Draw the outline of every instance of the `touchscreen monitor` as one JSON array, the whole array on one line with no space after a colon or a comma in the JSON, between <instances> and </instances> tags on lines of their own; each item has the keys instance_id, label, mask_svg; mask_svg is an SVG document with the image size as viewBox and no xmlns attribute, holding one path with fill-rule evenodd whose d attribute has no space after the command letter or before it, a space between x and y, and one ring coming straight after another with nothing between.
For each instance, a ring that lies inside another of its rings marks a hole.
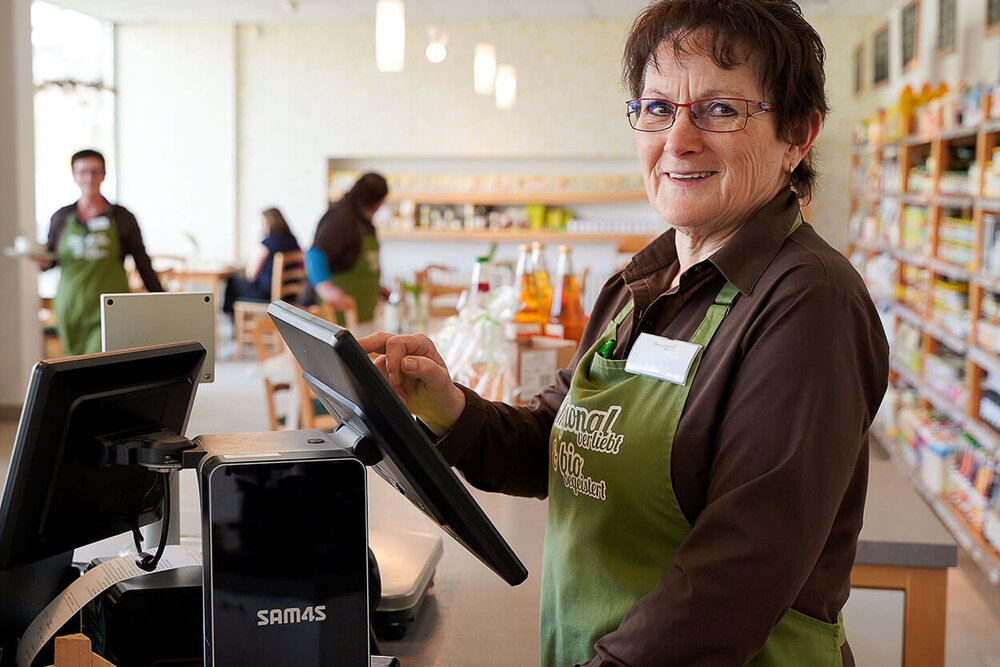
<instances>
[{"instance_id":1,"label":"touchscreen monitor","mask_svg":"<svg viewBox=\"0 0 1000 667\"><path fill-rule=\"evenodd\" d=\"M377 449L374 457L358 456L367 463L379 459L373 465L376 472L473 554L512 586L526 580L527 570L400 400L349 331L289 304L275 301L268 308L268 312L303 371L303 377L342 428L352 429L361 447Z\"/></svg>"}]
</instances>

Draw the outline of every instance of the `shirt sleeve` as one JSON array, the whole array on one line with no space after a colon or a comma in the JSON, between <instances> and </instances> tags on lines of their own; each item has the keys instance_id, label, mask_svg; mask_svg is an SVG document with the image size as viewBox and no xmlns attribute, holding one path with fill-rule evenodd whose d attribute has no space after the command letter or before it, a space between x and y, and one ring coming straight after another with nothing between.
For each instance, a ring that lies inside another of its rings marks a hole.
<instances>
[{"instance_id":1,"label":"shirt sleeve","mask_svg":"<svg viewBox=\"0 0 1000 667\"><path fill-rule=\"evenodd\" d=\"M307 251L305 255L305 267L309 283L313 286L315 286L330 279L330 274L329 265L325 253L319 248L314 246Z\"/></svg>"},{"instance_id":2,"label":"shirt sleeve","mask_svg":"<svg viewBox=\"0 0 1000 667\"><path fill-rule=\"evenodd\" d=\"M119 234L123 260L126 255L130 254L148 292L160 292L164 291L157 274L153 268L143 242L140 228L136 219L132 213L123 207L116 206L114 215Z\"/></svg>"},{"instance_id":3,"label":"shirt sleeve","mask_svg":"<svg viewBox=\"0 0 1000 667\"><path fill-rule=\"evenodd\" d=\"M884 391L888 374L886 341L873 307L857 291L834 284L815 281L770 299L758 322L741 342L744 356L731 381L731 395L720 417L706 505L676 553L673 565L648 594L636 601L618 628L600 639L588 667L619 666L744 664L760 651L774 625L795 602L829 542L856 539L856 532L834 530L838 513L851 501L851 484L866 484L867 431ZM767 422L767 429L752 427Z\"/></svg>"}]
</instances>

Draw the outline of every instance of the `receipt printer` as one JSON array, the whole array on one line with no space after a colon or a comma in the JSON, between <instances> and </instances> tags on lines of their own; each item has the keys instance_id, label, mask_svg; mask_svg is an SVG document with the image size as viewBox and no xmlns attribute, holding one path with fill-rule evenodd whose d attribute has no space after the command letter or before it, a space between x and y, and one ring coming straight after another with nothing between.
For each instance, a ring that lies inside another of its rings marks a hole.
<instances>
[{"instance_id":1,"label":"receipt printer","mask_svg":"<svg viewBox=\"0 0 1000 667\"><path fill-rule=\"evenodd\" d=\"M203 521L203 582L205 667L296 665L300 667L327 666L368 667L370 651L366 481L365 466L338 443L336 435L314 430L200 436L194 441L205 451L198 465Z\"/></svg>"}]
</instances>

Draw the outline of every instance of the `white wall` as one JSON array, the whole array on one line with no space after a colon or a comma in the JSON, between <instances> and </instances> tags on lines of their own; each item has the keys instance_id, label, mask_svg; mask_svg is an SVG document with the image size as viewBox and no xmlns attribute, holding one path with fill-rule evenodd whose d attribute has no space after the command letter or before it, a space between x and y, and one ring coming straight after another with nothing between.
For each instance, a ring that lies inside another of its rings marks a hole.
<instances>
[{"instance_id":1,"label":"white wall","mask_svg":"<svg viewBox=\"0 0 1000 667\"><path fill-rule=\"evenodd\" d=\"M135 213L140 223L147 248L151 253L190 255L192 249L184 234L192 233L198 239L202 258L231 257L236 227L236 190L237 166L235 116L236 85L235 66L235 26L222 24L175 27L129 27L119 31L119 201Z\"/></svg>"},{"instance_id":2,"label":"white wall","mask_svg":"<svg viewBox=\"0 0 1000 667\"><path fill-rule=\"evenodd\" d=\"M34 236L33 154L31 57L29 0L0 0L0 100L4 100L0 107L0 245L8 245L16 235ZM41 342L36 281L37 269L29 261L0 258L0 311L6 315L0 319L0 339L3 343L3 353L0 357L0 416L8 417L17 410L23 400L31 367L41 356Z\"/></svg>"},{"instance_id":3,"label":"white wall","mask_svg":"<svg viewBox=\"0 0 1000 667\"><path fill-rule=\"evenodd\" d=\"M327 158L542 157L587 160L634 160L633 138L621 111L625 94L619 82L621 51L629 23L622 21L547 22L449 24L449 56L443 64L433 66L423 57L424 25L409 26L406 69L403 73L380 73L375 70L371 24L291 24L256 26L122 26L120 30L122 202L137 212L148 240L166 243L179 227L216 240L207 255L225 259L246 257L257 242L260 210L273 204L282 208L302 243L308 243L326 203ZM850 52L859 37L859 20L819 14L809 17L826 40L829 89L834 110L817 144L821 171L820 189L811 206L811 220L836 246L846 243L848 148L851 127L872 110L859 108L850 94ZM518 101L514 111L497 111L490 98L472 93L472 52L475 42L488 39L497 42L501 59L518 67ZM237 127L238 143L232 145L232 127ZM168 251L150 242L156 252Z\"/></svg>"}]
</instances>

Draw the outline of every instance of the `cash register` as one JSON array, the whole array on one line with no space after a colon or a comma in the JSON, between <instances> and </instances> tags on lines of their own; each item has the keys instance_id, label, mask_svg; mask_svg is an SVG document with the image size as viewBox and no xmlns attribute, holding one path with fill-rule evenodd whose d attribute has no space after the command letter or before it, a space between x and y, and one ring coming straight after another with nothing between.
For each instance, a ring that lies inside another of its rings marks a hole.
<instances>
[{"instance_id":1,"label":"cash register","mask_svg":"<svg viewBox=\"0 0 1000 667\"><path fill-rule=\"evenodd\" d=\"M525 581L526 569L384 380L349 332L287 304L273 303L268 309L310 385L340 425L334 432L300 431L184 437L205 352L199 343L177 343L38 363L33 371L0 510L0 667L10 666L18 638L38 611L71 579L72 549L109 536L132 532L169 514L166 471L181 465L198 468L203 520L203 656L205 665L369 665L371 661L368 548L365 470L368 466L512 586ZM140 564L153 565L158 554L138 554Z\"/></svg>"}]
</instances>

